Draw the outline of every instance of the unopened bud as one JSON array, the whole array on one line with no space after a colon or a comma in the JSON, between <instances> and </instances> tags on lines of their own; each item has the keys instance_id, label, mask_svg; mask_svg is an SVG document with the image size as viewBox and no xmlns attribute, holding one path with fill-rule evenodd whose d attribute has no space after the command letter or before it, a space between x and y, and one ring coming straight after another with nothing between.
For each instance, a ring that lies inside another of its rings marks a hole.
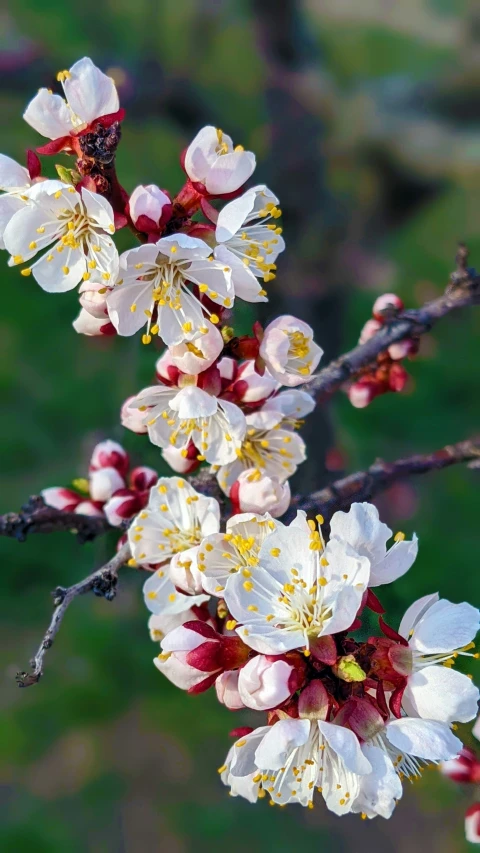
<instances>
[{"instance_id":1,"label":"unopened bud","mask_svg":"<svg viewBox=\"0 0 480 853\"><path fill-rule=\"evenodd\" d=\"M129 403L136 398L132 395L123 403L120 414L120 419L123 426L128 429L138 434L146 434L149 428L143 423L145 419L145 412L140 411L138 408L130 408Z\"/></svg>"},{"instance_id":2,"label":"unopened bud","mask_svg":"<svg viewBox=\"0 0 480 853\"><path fill-rule=\"evenodd\" d=\"M88 281L84 281L79 289L80 298L79 296L80 305L93 317L100 319L104 319L108 316L106 298L107 294L109 290L104 283Z\"/></svg>"},{"instance_id":3,"label":"unopened bud","mask_svg":"<svg viewBox=\"0 0 480 853\"><path fill-rule=\"evenodd\" d=\"M290 487L288 481L282 484L270 477L261 474L260 470L254 468L243 471L233 485L230 492L230 498L238 507L238 512L251 512L261 514L268 512L274 517L279 517L286 512L290 504L291 496Z\"/></svg>"},{"instance_id":4,"label":"unopened bud","mask_svg":"<svg viewBox=\"0 0 480 853\"><path fill-rule=\"evenodd\" d=\"M396 312L403 310L404 306L403 302L396 294L390 293L385 293L377 298L374 304L372 312L375 319L380 321L385 320L385 316L389 311Z\"/></svg>"},{"instance_id":5,"label":"unopened bud","mask_svg":"<svg viewBox=\"0 0 480 853\"><path fill-rule=\"evenodd\" d=\"M93 450L89 468L90 472L102 468L115 468L123 477L129 469L129 456L122 446L117 442L110 440L106 440L97 444Z\"/></svg>"}]
</instances>

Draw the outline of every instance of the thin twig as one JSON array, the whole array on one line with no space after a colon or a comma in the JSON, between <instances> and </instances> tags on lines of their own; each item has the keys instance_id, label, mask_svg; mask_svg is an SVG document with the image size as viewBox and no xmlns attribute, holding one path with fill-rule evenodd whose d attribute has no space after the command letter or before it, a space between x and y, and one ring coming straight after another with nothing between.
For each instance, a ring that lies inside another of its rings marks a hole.
<instances>
[{"instance_id":1,"label":"thin twig","mask_svg":"<svg viewBox=\"0 0 480 853\"><path fill-rule=\"evenodd\" d=\"M305 388L315 395L318 401L323 401L340 388L346 381L359 375L364 368L374 363L379 355L385 351L392 344L407 338L416 337L429 331L437 321L452 311L461 308L480 305L480 277L473 268L467 268L468 249L461 243L456 258L457 268L450 276L450 282L443 295L417 309L394 312L381 329L365 343L357 346L322 369Z\"/></svg>"},{"instance_id":2,"label":"thin twig","mask_svg":"<svg viewBox=\"0 0 480 853\"><path fill-rule=\"evenodd\" d=\"M31 661L32 670L30 673L22 672L17 674L17 682L19 687L27 687L37 683L43 674L43 665L46 652L52 645L70 603L78 596L91 591L96 595L112 600L116 593L118 570L130 557L130 548L127 541L120 549L106 564L79 582L67 588L58 587L54 593L54 609L51 620L36 654Z\"/></svg>"},{"instance_id":3,"label":"thin twig","mask_svg":"<svg viewBox=\"0 0 480 853\"><path fill-rule=\"evenodd\" d=\"M0 535L17 539L20 543L26 540L28 534L35 533L50 533L58 531L69 531L75 533L81 543L90 541L112 529L105 517L98 517L60 510L46 505L41 496L31 496L27 502L18 513L12 512L0 516Z\"/></svg>"},{"instance_id":4,"label":"thin twig","mask_svg":"<svg viewBox=\"0 0 480 853\"><path fill-rule=\"evenodd\" d=\"M430 454L417 454L388 463L378 458L367 470L352 474L333 483L327 487L306 497L297 497L293 499L289 514L292 509L300 509L321 514L328 523L335 511L348 509L353 502L369 501L377 494L387 489L396 482L412 476L442 469L455 464L469 462L474 463L480 461L480 435L479 437L449 445Z\"/></svg>"}]
</instances>

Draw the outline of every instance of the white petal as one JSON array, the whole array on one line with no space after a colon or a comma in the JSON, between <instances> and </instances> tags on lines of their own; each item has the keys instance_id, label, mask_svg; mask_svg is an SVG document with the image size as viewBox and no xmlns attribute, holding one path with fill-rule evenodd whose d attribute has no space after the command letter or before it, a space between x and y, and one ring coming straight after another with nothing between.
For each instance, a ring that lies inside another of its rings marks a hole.
<instances>
[{"instance_id":1,"label":"white petal","mask_svg":"<svg viewBox=\"0 0 480 853\"><path fill-rule=\"evenodd\" d=\"M252 210L254 206L256 195L253 190L249 190L240 197L230 202L223 207L219 214L215 234L216 240L220 243L224 242L232 238L241 227Z\"/></svg>"},{"instance_id":2,"label":"white petal","mask_svg":"<svg viewBox=\"0 0 480 853\"><path fill-rule=\"evenodd\" d=\"M277 770L284 766L291 751L307 742L310 732L310 720L287 719L278 721L270 728L255 752L255 763L259 769Z\"/></svg>"},{"instance_id":3,"label":"white petal","mask_svg":"<svg viewBox=\"0 0 480 853\"><path fill-rule=\"evenodd\" d=\"M386 543L393 533L388 526L380 521L377 508L373 504L365 503L353 503L348 512L339 511L334 514L331 521L331 537L335 536L349 543L358 554L369 557L373 563L384 558L386 551Z\"/></svg>"},{"instance_id":4,"label":"white petal","mask_svg":"<svg viewBox=\"0 0 480 853\"><path fill-rule=\"evenodd\" d=\"M406 717L401 719L394 720L386 725L385 732L389 742L401 752L432 761L448 760L458 755L462 747L461 741L453 735L448 725L440 722Z\"/></svg>"},{"instance_id":5,"label":"white petal","mask_svg":"<svg viewBox=\"0 0 480 853\"><path fill-rule=\"evenodd\" d=\"M206 176L211 165L218 157L216 150L218 143L217 129L212 126L204 126L197 134L188 147L185 158L185 170L190 179L197 182L204 182ZM227 135L223 134L223 139L230 149L232 146L232 140Z\"/></svg>"},{"instance_id":6,"label":"white petal","mask_svg":"<svg viewBox=\"0 0 480 853\"><path fill-rule=\"evenodd\" d=\"M99 226L105 230L111 231L114 226L114 217L113 210L107 199L97 193L93 193L87 189L83 188L81 194L87 213L89 218L94 220Z\"/></svg>"},{"instance_id":7,"label":"white petal","mask_svg":"<svg viewBox=\"0 0 480 853\"><path fill-rule=\"evenodd\" d=\"M329 745L344 763L348 770L359 775L364 775L370 773L372 769L370 763L363 753L357 736L350 730L340 726L324 721L319 721L318 726L325 739Z\"/></svg>"},{"instance_id":8,"label":"white petal","mask_svg":"<svg viewBox=\"0 0 480 853\"><path fill-rule=\"evenodd\" d=\"M72 109L83 122L90 123L95 119L119 111L119 100L114 81L98 69L89 57L84 57L73 65L70 70L70 75L63 84L68 103Z\"/></svg>"},{"instance_id":9,"label":"white petal","mask_svg":"<svg viewBox=\"0 0 480 853\"><path fill-rule=\"evenodd\" d=\"M10 188L26 188L30 186L30 176L28 170L6 155L0 153L0 189L4 190Z\"/></svg>"},{"instance_id":10,"label":"white petal","mask_svg":"<svg viewBox=\"0 0 480 853\"><path fill-rule=\"evenodd\" d=\"M250 269L244 265L240 258L223 245L218 245L214 251L214 257L223 264L228 265L231 269L232 282L235 295L247 302L268 302L267 296L261 294L262 285Z\"/></svg>"},{"instance_id":11,"label":"white petal","mask_svg":"<svg viewBox=\"0 0 480 853\"><path fill-rule=\"evenodd\" d=\"M42 88L28 105L24 113L23 117L25 121L42 135L53 140L65 136L69 135L73 128L71 118L71 114L64 99L60 96L49 92L46 88Z\"/></svg>"},{"instance_id":12,"label":"white petal","mask_svg":"<svg viewBox=\"0 0 480 853\"><path fill-rule=\"evenodd\" d=\"M166 237L160 238L155 245L159 251L167 257L175 261L184 260L192 260L206 258L212 253L211 247L203 240L179 232Z\"/></svg>"},{"instance_id":13,"label":"white petal","mask_svg":"<svg viewBox=\"0 0 480 853\"><path fill-rule=\"evenodd\" d=\"M399 634L408 639L410 632L433 603L439 601L439 596L437 592L423 597L414 602L406 611L399 626Z\"/></svg>"},{"instance_id":14,"label":"white petal","mask_svg":"<svg viewBox=\"0 0 480 853\"><path fill-rule=\"evenodd\" d=\"M401 577L409 570L415 561L418 553L418 538L414 533L412 540L404 540L396 542L387 552L386 556L372 567L370 581L369 585L372 587L392 582Z\"/></svg>"},{"instance_id":15,"label":"white petal","mask_svg":"<svg viewBox=\"0 0 480 853\"><path fill-rule=\"evenodd\" d=\"M352 811L365 813L370 818L378 815L386 819L391 817L397 801L402 797L403 791L400 779L388 755L381 748L365 744L362 749L365 756L372 766L372 772L366 776L362 777L359 793L354 803Z\"/></svg>"},{"instance_id":16,"label":"white petal","mask_svg":"<svg viewBox=\"0 0 480 853\"><path fill-rule=\"evenodd\" d=\"M223 155L217 158L210 168L205 181L205 185L209 193L216 194L224 194L233 192L241 187L248 179L252 174L255 168L256 162L255 155L251 152L244 151L240 152L234 152Z\"/></svg>"},{"instance_id":17,"label":"white petal","mask_svg":"<svg viewBox=\"0 0 480 853\"><path fill-rule=\"evenodd\" d=\"M140 281L135 284L124 284L115 286L107 298L107 307L110 320L119 334L123 336L129 336L134 334L146 324L147 320L144 310L150 310L152 301L152 287L151 282ZM136 305L136 311L131 311L132 305Z\"/></svg>"},{"instance_id":18,"label":"white petal","mask_svg":"<svg viewBox=\"0 0 480 853\"><path fill-rule=\"evenodd\" d=\"M410 643L412 649L423 654L429 654L447 652L462 648L473 640L480 627L480 611L464 601L458 605L442 599L430 607L415 627Z\"/></svg>"},{"instance_id":19,"label":"white petal","mask_svg":"<svg viewBox=\"0 0 480 853\"><path fill-rule=\"evenodd\" d=\"M32 242L39 243L37 228L44 227L49 215L40 207L35 206L23 205L12 217L9 221L5 229L3 237L7 251L13 256L20 256L26 261L35 255L38 250L37 248L30 249L29 247Z\"/></svg>"},{"instance_id":20,"label":"white petal","mask_svg":"<svg viewBox=\"0 0 480 853\"><path fill-rule=\"evenodd\" d=\"M59 253L54 249L50 252L46 252L32 267L32 274L39 285L47 292L66 292L72 289L82 280L82 276L87 269L85 256L80 249L69 249ZM49 256L52 260L48 261Z\"/></svg>"},{"instance_id":21,"label":"white petal","mask_svg":"<svg viewBox=\"0 0 480 853\"><path fill-rule=\"evenodd\" d=\"M166 660L159 656L153 659L154 664L174 685L184 690L188 690L195 686L208 677L209 673L202 672L181 662L172 654Z\"/></svg>"},{"instance_id":22,"label":"white petal","mask_svg":"<svg viewBox=\"0 0 480 853\"><path fill-rule=\"evenodd\" d=\"M409 715L447 723L456 721L464 723L474 718L478 711L479 690L468 677L457 671L448 667L435 665L423 668L409 677L406 689L403 695L403 704Z\"/></svg>"},{"instance_id":23,"label":"white petal","mask_svg":"<svg viewBox=\"0 0 480 853\"><path fill-rule=\"evenodd\" d=\"M263 411L277 411L283 414L284 417L302 418L311 413L314 409L316 404L314 399L307 392L296 389L286 391L282 391L267 401L262 408Z\"/></svg>"},{"instance_id":24,"label":"white petal","mask_svg":"<svg viewBox=\"0 0 480 853\"><path fill-rule=\"evenodd\" d=\"M258 746L266 735L272 728L267 726L262 726L236 741L233 747L233 756L230 771L235 778L241 778L257 772L257 766L255 762L255 754ZM240 742L242 746L236 746Z\"/></svg>"},{"instance_id":25,"label":"white petal","mask_svg":"<svg viewBox=\"0 0 480 853\"><path fill-rule=\"evenodd\" d=\"M14 215L25 206L25 202L15 196L8 194L0 196L0 249L5 249L3 237L4 232L8 224Z\"/></svg>"}]
</instances>

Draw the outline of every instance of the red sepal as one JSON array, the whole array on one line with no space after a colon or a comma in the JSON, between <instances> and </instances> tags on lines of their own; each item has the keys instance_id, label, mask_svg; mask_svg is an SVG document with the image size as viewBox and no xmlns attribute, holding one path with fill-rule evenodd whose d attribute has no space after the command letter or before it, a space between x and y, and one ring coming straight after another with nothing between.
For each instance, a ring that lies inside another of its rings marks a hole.
<instances>
[{"instance_id":1,"label":"red sepal","mask_svg":"<svg viewBox=\"0 0 480 853\"><path fill-rule=\"evenodd\" d=\"M69 135L52 140L44 145L36 148L37 152L43 155L53 155L58 153L66 149L72 147L72 137Z\"/></svg>"},{"instance_id":2,"label":"red sepal","mask_svg":"<svg viewBox=\"0 0 480 853\"><path fill-rule=\"evenodd\" d=\"M324 635L326 636L317 637L310 641L310 646L309 646L312 657L321 662L327 665L332 666L336 663L338 655L335 641L332 635Z\"/></svg>"},{"instance_id":3,"label":"red sepal","mask_svg":"<svg viewBox=\"0 0 480 853\"><path fill-rule=\"evenodd\" d=\"M382 614L386 612L385 609L381 603L378 598L373 592L371 588L368 588L366 601L365 606L374 612L378 614Z\"/></svg>"},{"instance_id":4,"label":"red sepal","mask_svg":"<svg viewBox=\"0 0 480 853\"><path fill-rule=\"evenodd\" d=\"M187 693L193 695L202 693L209 689L215 682L218 676L218 672L209 676L197 684L187 690Z\"/></svg>"},{"instance_id":5,"label":"red sepal","mask_svg":"<svg viewBox=\"0 0 480 853\"><path fill-rule=\"evenodd\" d=\"M183 627L194 632L199 634L207 638L212 640L216 640L220 639L220 635L216 632L214 628L204 622L199 622L198 620L195 620L184 623Z\"/></svg>"},{"instance_id":6,"label":"red sepal","mask_svg":"<svg viewBox=\"0 0 480 853\"><path fill-rule=\"evenodd\" d=\"M128 218L122 213L114 211L114 220L115 230L119 230L127 226L128 222Z\"/></svg>"},{"instance_id":7,"label":"red sepal","mask_svg":"<svg viewBox=\"0 0 480 853\"><path fill-rule=\"evenodd\" d=\"M242 727L238 727L234 729L229 732L229 736L236 739L249 734L254 730L252 727L244 726Z\"/></svg>"},{"instance_id":8,"label":"red sepal","mask_svg":"<svg viewBox=\"0 0 480 853\"><path fill-rule=\"evenodd\" d=\"M200 206L202 211L206 218L216 225L218 220L219 212L207 199L203 197L200 202Z\"/></svg>"},{"instance_id":9,"label":"red sepal","mask_svg":"<svg viewBox=\"0 0 480 853\"><path fill-rule=\"evenodd\" d=\"M196 648L188 652L186 656L186 662L189 666L202 672L212 673L213 671L217 672L221 669L220 658L220 646L219 642L214 642L207 640ZM202 627L206 623L201 623Z\"/></svg>"},{"instance_id":10,"label":"red sepal","mask_svg":"<svg viewBox=\"0 0 480 853\"><path fill-rule=\"evenodd\" d=\"M398 718L402 717L401 711L402 701L404 692L407 685L405 684L398 687L394 690L390 697L389 703L389 707L393 715Z\"/></svg>"},{"instance_id":11,"label":"red sepal","mask_svg":"<svg viewBox=\"0 0 480 853\"><path fill-rule=\"evenodd\" d=\"M41 175L41 164L40 160L35 152L31 149L27 149L27 169L29 173L31 181L33 181Z\"/></svg>"},{"instance_id":12,"label":"red sepal","mask_svg":"<svg viewBox=\"0 0 480 853\"><path fill-rule=\"evenodd\" d=\"M219 396L221 392L221 378L220 373L215 363L197 376L197 387L201 388L213 396Z\"/></svg>"},{"instance_id":13,"label":"red sepal","mask_svg":"<svg viewBox=\"0 0 480 853\"><path fill-rule=\"evenodd\" d=\"M376 697L378 708L383 717L386 719L389 717L389 713L384 690L383 682L379 681L377 684Z\"/></svg>"},{"instance_id":14,"label":"red sepal","mask_svg":"<svg viewBox=\"0 0 480 853\"><path fill-rule=\"evenodd\" d=\"M400 635L396 631L386 624L381 615L379 618L379 626L386 637L402 644L403 645L408 647L408 642L405 638Z\"/></svg>"}]
</instances>

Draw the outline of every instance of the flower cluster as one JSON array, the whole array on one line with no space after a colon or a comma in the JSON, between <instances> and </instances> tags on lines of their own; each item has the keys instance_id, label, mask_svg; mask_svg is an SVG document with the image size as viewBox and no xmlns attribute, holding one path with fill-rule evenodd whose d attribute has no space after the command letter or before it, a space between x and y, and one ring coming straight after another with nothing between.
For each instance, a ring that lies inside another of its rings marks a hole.
<instances>
[{"instance_id":1,"label":"flower cluster","mask_svg":"<svg viewBox=\"0 0 480 853\"><path fill-rule=\"evenodd\" d=\"M355 408L366 408L376 397L389 392L399 392L403 390L408 380L408 374L402 362L406 358L414 356L417 352L419 344L418 339L408 338L390 345L387 350L379 355L375 367L367 370L355 381L351 384L348 390L349 400ZM373 337L391 320L398 316L404 307L403 301L396 294L386 293L375 300L372 312L373 317L366 322L361 332L359 343L363 344Z\"/></svg>"},{"instance_id":2,"label":"flower cluster","mask_svg":"<svg viewBox=\"0 0 480 853\"><path fill-rule=\"evenodd\" d=\"M315 791L322 794L328 808L339 815L356 811L367 817L389 817L402 793L401 779L420 776L423 764L454 759L463 747L452 731L455 721L465 722L476 716L479 693L468 677L451 668L459 655L469 655L480 623L480 612L468 604L453 604L432 594L411 605L396 632L383 619L383 608L372 588L394 581L410 569L417 555L417 540L397 534L391 547L386 546L393 532L381 521L373 504L353 504L349 511L333 514L328 541L322 533L322 518L309 522L302 512L288 526L266 514L245 513L233 515L221 533L217 502L195 492L184 479L162 478L152 489L148 505L134 521L128 534L135 562L152 571L143 589L150 616L151 638L162 643L154 663L176 686L196 694L214 685L219 701L232 711L247 708L267 713L265 724L255 729L243 729L219 771L234 796L240 795L253 802L269 794L273 803L284 805L293 801L312 808ZM366 607L379 615L380 635L357 639Z\"/></svg>"},{"instance_id":3,"label":"flower cluster","mask_svg":"<svg viewBox=\"0 0 480 853\"><path fill-rule=\"evenodd\" d=\"M113 526L120 526L122 522L133 517L146 505L151 487L158 480L158 473L153 469L146 466L140 466L130 469L129 455L119 443L109 440L98 443L93 450L90 462L88 479L83 477L75 479L72 484L73 488L67 487L49 487L43 490L41 494L46 504L60 510L69 511L84 515L103 517Z\"/></svg>"},{"instance_id":4,"label":"flower cluster","mask_svg":"<svg viewBox=\"0 0 480 853\"><path fill-rule=\"evenodd\" d=\"M443 762L445 772L478 782L478 763L453 733L456 724L476 717L479 692L468 677L452 668L459 656L479 657L471 651L479 625L480 611L466 603L455 604L430 594L411 605L396 632L384 619L384 609L373 589L396 580L409 570L417 557L417 539L393 534L370 503L353 503L347 512L335 512L327 528L319 514L314 521L300 511L288 525L281 516L292 518L289 480L307 454L298 430L316 405L308 386L323 354L308 323L291 315L278 316L264 327L255 321L250 335L238 335L231 323L236 298L250 303L267 302L267 285L275 279L278 259L284 249L278 197L264 184L246 185L255 170L255 156L213 125L200 130L180 158L186 181L177 193L150 183L127 192L117 177L115 162L124 114L114 82L85 57L56 76L64 94L41 88L27 107L23 119L48 141L28 153L26 167L0 154L0 247L9 252L9 264L53 294L78 289L80 312L72 326L84 336L140 334L143 344L160 343L165 347L155 366L155 381L124 401L119 420L129 431L148 435L176 476L161 477L150 467L131 468L127 452L114 441L103 441L94 448L87 479L75 480L72 488L48 488L42 493L47 505L78 513L105 517L115 527L128 520L129 563L149 573L144 588L151 638L162 645L154 665L176 686L195 694L214 687L219 701L232 711L247 708L267 715L257 729L243 727L219 772L230 793L253 802L269 795L273 804L299 803L312 808L316 791L334 813L389 817L402 793L402 779L419 776L425 764ZM387 390L402 390L408 377L401 361L416 352L417 340L394 343L349 388L350 401L359 409ZM378 299L360 339L366 341L404 307L396 295L386 294ZM210 467L203 482L223 493L222 503L196 489L186 478L204 462ZM39 157L61 153L75 159L46 176ZM138 243L120 254L114 234L126 227ZM467 816L467 835L479 836L479 805ZM363 617L377 614L379 630L370 636Z\"/></svg>"},{"instance_id":5,"label":"flower cluster","mask_svg":"<svg viewBox=\"0 0 480 853\"><path fill-rule=\"evenodd\" d=\"M477 786L477 800L465 812L465 835L468 842L480 844L480 756L473 750L464 746L457 757L441 764L441 772L455 783L464 786ZM480 715L472 730L473 735L480 741Z\"/></svg>"}]
</instances>

